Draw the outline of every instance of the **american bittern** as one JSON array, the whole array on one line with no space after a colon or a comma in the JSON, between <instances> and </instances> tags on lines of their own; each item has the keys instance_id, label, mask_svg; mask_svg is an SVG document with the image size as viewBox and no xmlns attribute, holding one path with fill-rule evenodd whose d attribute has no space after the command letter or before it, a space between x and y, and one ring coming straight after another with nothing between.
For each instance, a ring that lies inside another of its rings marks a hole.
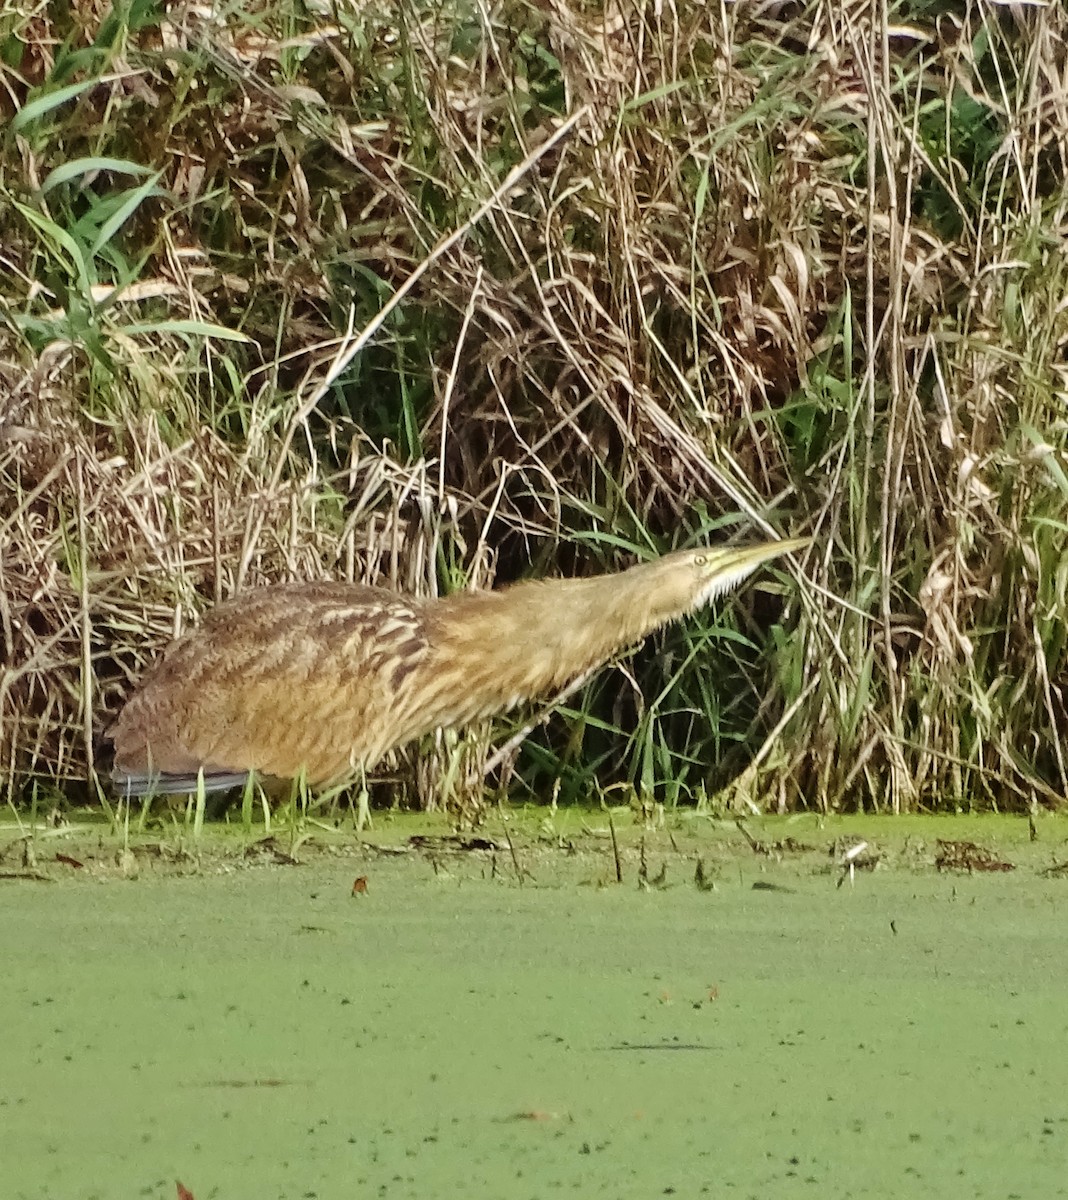
<instances>
[{"instance_id":1,"label":"american bittern","mask_svg":"<svg viewBox=\"0 0 1068 1200\"><path fill-rule=\"evenodd\" d=\"M129 701L111 730L115 751L113 780L129 795L194 791L201 776L208 791L240 786L250 772L316 784L336 783L377 763L389 750L436 729L457 726L505 711L522 701L557 689L664 625L698 609L740 582L762 563L808 544L801 538L748 546L686 550L604 576L520 583L497 591L465 592L434 600L416 600L379 588L328 582L277 585L250 592L211 611L196 629L175 641Z\"/></svg>"}]
</instances>

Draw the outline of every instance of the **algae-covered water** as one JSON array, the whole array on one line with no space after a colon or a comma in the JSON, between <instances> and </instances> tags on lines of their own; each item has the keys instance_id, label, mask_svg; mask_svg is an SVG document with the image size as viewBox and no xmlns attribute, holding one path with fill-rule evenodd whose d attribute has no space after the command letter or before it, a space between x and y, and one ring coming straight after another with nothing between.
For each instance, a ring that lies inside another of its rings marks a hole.
<instances>
[{"instance_id":1,"label":"algae-covered water","mask_svg":"<svg viewBox=\"0 0 1068 1200\"><path fill-rule=\"evenodd\" d=\"M1018 826L992 826L999 853L1022 860L1014 872L938 873L899 837L887 867L846 879L824 854L756 853L734 835L706 848L714 891L693 886L694 834L667 831L649 838L650 869L668 861L667 887L638 888L636 834L623 838L621 887L603 842L544 853L516 847L527 881L519 887L510 853L321 853L292 866L238 870L236 861L158 871L146 856L136 879L61 864L0 885L0 996L4 1017L0 1073L0 1195L9 1200L175 1197L177 1179L198 1200L216 1198L587 1197L1063 1197L1068 1191L1068 879L1040 874L1043 863L1067 857L1061 825L1028 859Z\"/></svg>"}]
</instances>

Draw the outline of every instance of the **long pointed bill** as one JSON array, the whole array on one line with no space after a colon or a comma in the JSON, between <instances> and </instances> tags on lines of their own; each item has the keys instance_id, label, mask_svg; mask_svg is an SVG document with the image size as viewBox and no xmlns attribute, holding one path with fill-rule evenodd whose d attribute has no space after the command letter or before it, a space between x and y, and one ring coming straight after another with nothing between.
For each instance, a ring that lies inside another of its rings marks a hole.
<instances>
[{"instance_id":1,"label":"long pointed bill","mask_svg":"<svg viewBox=\"0 0 1068 1200\"><path fill-rule=\"evenodd\" d=\"M708 553L713 573L699 600L700 605L732 590L762 564L781 555L801 549L810 544L812 538L800 538L742 546L710 549Z\"/></svg>"}]
</instances>

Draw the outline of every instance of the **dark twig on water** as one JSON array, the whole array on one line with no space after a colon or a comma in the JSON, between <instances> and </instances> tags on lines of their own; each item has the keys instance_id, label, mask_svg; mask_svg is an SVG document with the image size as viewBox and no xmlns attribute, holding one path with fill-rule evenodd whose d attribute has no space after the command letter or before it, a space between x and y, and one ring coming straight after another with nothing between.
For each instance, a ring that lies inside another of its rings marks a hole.
<instances>
[{"instance_id":1,"label":"dark twig on water","mask_svg":"<svg viewBox=\"0 0 1068 1200\"><path fill-rule=\"evenodd\" d=\"M702 857L697 859L694 875L694 883L698 890L706 892L715 890L715 882L706 873L705 867Z\"/></svg>"},{"instance_id":2,"label":"dark twig on water","mask_svg":"<svg viewBox=\"0 0 1068 1200\"><path fill-rule=\"evenodd\" d=\"M752 835L747 828L741 818L736 818L735 824L748 843L752 851L758 854L767 855L768 851L766 846Z\"/></svg>"}]
</instances>

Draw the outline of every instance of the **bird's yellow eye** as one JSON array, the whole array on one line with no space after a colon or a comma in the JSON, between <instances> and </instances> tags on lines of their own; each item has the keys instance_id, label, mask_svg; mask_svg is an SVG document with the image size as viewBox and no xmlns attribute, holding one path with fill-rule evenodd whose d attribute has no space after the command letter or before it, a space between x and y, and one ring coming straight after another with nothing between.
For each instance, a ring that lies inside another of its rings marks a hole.
<instances>
[{"instance_id":1,"label":"bird's yellow eye","mask_svg":"<svg viewBox=\"0 0 1068 1200\"><path fill-rule=\"evenodd\" d=\"M706 565L707 561L706 556L702 555L697 555L694 560L695 566L702 566Z\"/></svg>"}]
</instances>

